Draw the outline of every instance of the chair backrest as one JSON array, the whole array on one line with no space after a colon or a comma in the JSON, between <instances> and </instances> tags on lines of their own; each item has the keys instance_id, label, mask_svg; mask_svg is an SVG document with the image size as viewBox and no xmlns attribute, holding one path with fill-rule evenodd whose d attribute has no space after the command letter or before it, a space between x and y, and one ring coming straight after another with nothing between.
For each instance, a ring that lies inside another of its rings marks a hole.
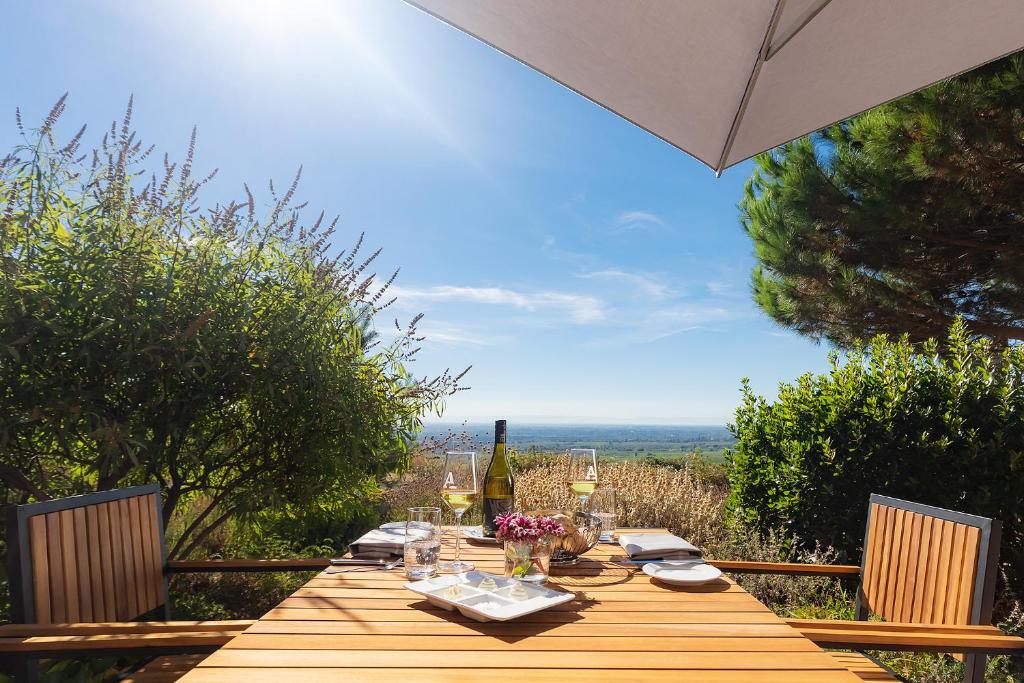
<instances>
[{"instance_id":1,"label":"chair backrest","mask_svg":"<svg viewBox=\"0 0 1024 683\"><path fill-rule=\"evenodd\" d=\"M1000 538L999 521L873 494L870 499L862 560L861 583L857 603L857 619L865 619L873 613L888 621L954 625L987 624L991 621Z\"/></svg>"},{"instance_id":2,"label":"chair backrest","mask_svg":"<svg viewBox=\"0 0 1024 683\"><path fill-rule=\"evenodd\" d=\"M165 555L158 486L146 485L10 507L8 513L8 561L14 619L21 623L76 623L130 620L163 606L162 619L167 617L167 587L164 573Z\"/></svg>"}]
</instances>

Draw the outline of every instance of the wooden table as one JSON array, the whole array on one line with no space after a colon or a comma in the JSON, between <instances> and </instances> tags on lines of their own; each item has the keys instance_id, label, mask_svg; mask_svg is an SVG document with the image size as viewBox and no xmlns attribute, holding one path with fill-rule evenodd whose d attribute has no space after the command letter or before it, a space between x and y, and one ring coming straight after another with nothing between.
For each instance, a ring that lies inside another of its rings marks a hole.
<instances>
[{"instance_id":1,"label":"wooden table","mask_svg":"<svg viewBox=\"0 0 1024 683\"><path fill-rule=\"evenodd\" d=\"M556 571L548 585L576 592L578 600L510 622L477 623L456 612L441 611L402 587L406 580L402 571L361 571L318 575L181 680L188 683L245 681L249 683L304 681L444 682L497 681L504 683L559 682L698 681L709 683L724 681L854 683L860 680L728 578L709 586L678 588L653 581L635 566L620 564L625 555L617 545L599 545L576 566ZM475 561L479 569L502 573L502 554L499 547L463 544L463 558Z\"/></svg>"}]
</instances>

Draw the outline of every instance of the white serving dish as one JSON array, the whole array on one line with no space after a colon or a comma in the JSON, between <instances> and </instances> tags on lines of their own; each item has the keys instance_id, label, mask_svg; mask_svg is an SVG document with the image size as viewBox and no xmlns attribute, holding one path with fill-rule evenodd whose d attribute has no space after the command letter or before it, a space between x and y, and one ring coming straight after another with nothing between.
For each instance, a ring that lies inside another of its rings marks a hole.
<instances>
[{"instance_id":1,"label":"white serving dish","mask_svg":"<svg viewBox=\"0 0 1024 683\"><path fill-rule=\"evenodd\" d=\"M483 572L474 571L463 574L444 575L405 584L405 588L423 596L432 604L450 611L457 610L464 615L478 621L507 621L572 601L575 597L574 593L554 590ZM494 591L486 591L478 588L481 581L488 576L498 585ZM525 592L527 597L517 598L512 591L518 583ZM459 595L451 595L449 591L454 585Z\"/></svg>"},{"instance_id":2,"label":"white serving dish","mask_svg":"<svg viewBox=\"0 0 1024 683\"><path fill-rule=\"evenodd\" d=\"M474 542L492 544L497 544L502 543L495 538L484 536L483 531L481 526L467 526L462 527L463 537L464 537Z\"/></svg>"},{"instance_id":3,"label":"white serving dish","mask_svg":"<svg viewBox=\"0 0 1024 683\"><path fill-rule=\"evenodd\" d=\"M685 560L683 561L665 561L649 562L643 565L643 572L647 575L669 584L678 585L702 585L718 579L722 574L719 569L700 560Z\"/></svg>"}]
</instances>

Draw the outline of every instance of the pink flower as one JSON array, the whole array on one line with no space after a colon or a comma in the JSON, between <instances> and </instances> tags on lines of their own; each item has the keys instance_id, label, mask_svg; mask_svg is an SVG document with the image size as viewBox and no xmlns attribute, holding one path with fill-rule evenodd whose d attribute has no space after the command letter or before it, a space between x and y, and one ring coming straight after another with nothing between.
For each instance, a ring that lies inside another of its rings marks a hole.
<instances>
[{"instance_id":1,"label":"pink flower","mask_svg":"<svg viewBox=\"0 0 1024 683\"><path fill-rule=\"evenodd\" d=\"M565 532L563 526L548 517L530 517L517 512L511 512L498 516L495 520L497 526L496 539L503 541L529 541L533 542L549 536L562 536Z\"/></svg>"}]
</instances>

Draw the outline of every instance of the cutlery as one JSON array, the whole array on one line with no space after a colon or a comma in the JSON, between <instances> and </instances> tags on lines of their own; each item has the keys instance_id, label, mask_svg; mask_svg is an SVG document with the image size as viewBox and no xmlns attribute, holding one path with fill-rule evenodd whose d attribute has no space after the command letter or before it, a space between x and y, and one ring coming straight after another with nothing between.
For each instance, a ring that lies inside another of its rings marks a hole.
<instances>
[{"instance_id":1,"label":"cutlery","mask_svg":"<svg viewBox=\"0 0 1024 683\"><path fill-rule=\"evenodd\" d=\"M704 564L705 560L697 558L698 559L682 560L670 560L654 559L632 560L623 560L622 562L626 564L636 565L653 564L658 564L675 565Z\"/></svg>"},{"instance_id":2,"label":"cutlery","mask_svg":"<svg viewBox=\"0 0 1024 683\"><path fill-rule=\"evenodd\" d=\"M334 558L329 561L332 566L363 565L370 566L383 565L393 561L388 559L371 559L349 558Z\"/></svg>"},{"instance_id":3,"label":"cutlery","mask_svg":"<svg viewBox=\"0 0 1024 683\"><path fill-rule=\"evenodd\" d=\"M344 569L335 569L332 567L325 570L326 574L335 574L356 571L391 570L404 563L402 559L398 559L389 562L377 561L364 561L355 563L358 566L354 566ZM345 565L354 564L346 561Z\"/></svg>"}]
</instances>

